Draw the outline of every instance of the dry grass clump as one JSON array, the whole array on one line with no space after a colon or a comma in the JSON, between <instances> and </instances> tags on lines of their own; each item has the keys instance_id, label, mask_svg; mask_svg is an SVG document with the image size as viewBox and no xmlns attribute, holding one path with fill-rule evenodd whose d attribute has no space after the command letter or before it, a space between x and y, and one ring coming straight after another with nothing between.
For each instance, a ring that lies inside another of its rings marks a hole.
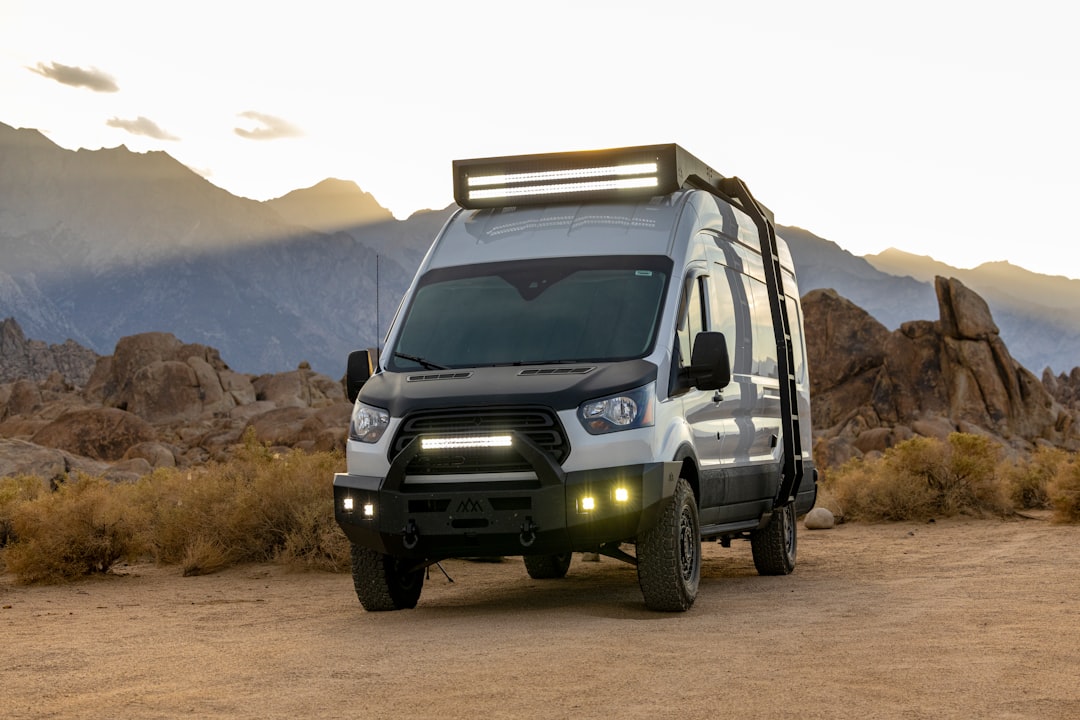
<instances>
[{"instance_id":1,"label":"dry grass clump","mask_svg":"<svg viewBox=\"0 0 1080 720\"><path fill-rule=\"evenodd\" d=\"M41 495L46 489L45 481L41 477L26 475L0 478L0 550L13 538L13 518L17 508Z\"/></svg>"},{"instance_id":2,"label":"dry grass clump","mask_svg":"<svg viewBox=\"0 0 1080 720\"><path fill-rule=\"evenodd\" d=\"M134 483L111 483L103 479L81 476L60 485L56 492L46 492L40 478L9 478L0 483L0 529L7 543L0 546L7 569L22 583L55 582L105 570L121 559L151 558L160 564L180 565L185 575L208 573L239 563L273 561L297 568L339 571L349 567L349 543L334 523L332 477L341 462L340 454L293 452L279 456L260 445L249 435L230 461L189 469L162 468Z\"/></svg>"},{"instance_id":3,"label":"dry grass clump","mask_svg":"<svg viewBox=\"0 0 1080 720\"><path fill-rule=\"evenodd\" d=\"M100 478L81 475L60 485L55 492L40 494L16 507L11 517L11 536L15 539L3 550L6 567L23 583L54 583L97 572L105 572L120 559L137 557L141 551L140 532L146 520L132 504L130 486L116 486Z\"/></svg>"},{"instance_id":4,"label":"dry grass clump","mask_svg":"<svg viewBox=\"0 0 1080 720\"><path fill-rule=\"evenodd\" d=\"M847 520L921 520L940 515L949 516L961 513L981 515L990 514L1002 515L1013 511L1008 486L998 471L1002 453L1000 446L985 437L953 432L946 442L931 438L917 437L888 449L880 459L851 461L827 476L826 484Z\"/></svg>"},{"instance_id":5,"label":"dry grass clump","mask_svg":"<svg viewBox=\"0 0 1080 720\"><path fill-rule=\"evenodd\" d=\"M1080 523L1080 459L1073 457L1070 462L1062 464L1053 478L1049 483L1047 491L1054 509L1054 522Z\"/></svg>"},{"instance_id":6,"label":"dry grass clump","mask_svg":"<svg viewBox=\"0 0 1080 720\"><path fill-rule=\"evenodd\" d=\"M1070 455L1061 449L1039 446L1030 455L1012 464L1005 469L1004 476L1009 486L1011 499L1016 509L1032 509L1043 510L1051 508L1053 504L1049 492L1050 484L1062 468L1068 464Z\"/></svg>"},{"instance_id":7,"label":"dry grass clump","mask_svg":"<svg viewBox=\"0 0 1080 720\"><path fill-rule=\"evenodd\" d=\"M229 462L212 464L188 471L158 470L137 484L141 503L148 511L147 544L158 563L181 564L185 575L208 573L239 563L277 560L291 566L339 571L348 567L349 544L334 522L331 478L341 458L329 453L308 454L297 450L278 457L249 437Z\"/></svg>"}]
</instances>

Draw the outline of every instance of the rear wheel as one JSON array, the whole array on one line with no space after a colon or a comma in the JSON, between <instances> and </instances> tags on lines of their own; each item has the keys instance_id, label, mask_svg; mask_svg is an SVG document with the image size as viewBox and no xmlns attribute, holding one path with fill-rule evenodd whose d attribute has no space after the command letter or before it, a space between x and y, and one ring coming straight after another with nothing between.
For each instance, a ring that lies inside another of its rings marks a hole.
<instances>
[{"instance_id":1,"label":"rear wheel","mask_svg":"<svg viewBox=\"0 0 1080 720\"><path fill-rule=\"evenodd\" d=\"M359 601L366 611L383 611L415 608L421 592L424 580L424 568L410 569L411 563L352 543L351 549L353 582Z\"/></svg>"},{"instance_id":2,"label":"rear wheel","mask_svg":"<svg viewBox=\"0 0 1080 720\"><path fill-rule=\"evenodd\" d=\"M647 607L657 611L680 612L689 609L695 600L700 580L701 560L701 544L697 506L692 489L685 479L679 478L673 496L662 512L657 525L639 537L637 543L637 568L639 584Z\"/></svg>"},{"instance_id":3,"label":"rear wheel","mask_svg":"<svg viewBox=\"0 0 1080 720\"><path fill-rule=\"evenodd\" d=\"M530 577L534 579L558 579L566 576L571 562L571 552L552 555L527 555L523 558L526 569Z\"/></svg>"},{"instance_id":4,"label":"rear wheel","mask_svg":"<svg viewBox=\"0 0 1080 720\"><path fill-rule=\"evenodd\" d=\"M793 502L778 510L774 510L766 527L751 532L751 543L755 567L760 575L785 575L791 573L795 567L797 544L795 507Z\"/></svg>"}]
</instances>

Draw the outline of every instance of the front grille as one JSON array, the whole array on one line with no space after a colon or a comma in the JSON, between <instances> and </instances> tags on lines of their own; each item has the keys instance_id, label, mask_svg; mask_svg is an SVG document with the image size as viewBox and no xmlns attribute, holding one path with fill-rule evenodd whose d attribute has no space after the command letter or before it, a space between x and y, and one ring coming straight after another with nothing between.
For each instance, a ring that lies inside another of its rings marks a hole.
<instances>
[{"instance_id":1,"label":"front grille","mask_svg":"<svg viewBox=\"0 0 1080 720\"><path fill-rule=\"evenodd\" d=\"M568 456L570 449L566 435L556 415L548 408L516 407L419 411L405 417L391 446L388 457L391 462L416 436L490 435L513 430L527 437L543 451L547 453L560 465ZM419 452L410 462L406 470L406 475L434 475L533 471L528 463L512 448L459 448L455 449Z\"/></svg>"}]
</instances>

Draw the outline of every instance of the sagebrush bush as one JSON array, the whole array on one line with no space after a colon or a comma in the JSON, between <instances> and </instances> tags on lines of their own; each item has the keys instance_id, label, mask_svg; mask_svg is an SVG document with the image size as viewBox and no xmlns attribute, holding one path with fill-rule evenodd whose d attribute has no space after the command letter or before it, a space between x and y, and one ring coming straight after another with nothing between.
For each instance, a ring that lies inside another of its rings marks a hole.
<instances>
[{"instance_id":1,"label":"sagebrush bush","mask_svg":"<svg viewBox=\"0 0 1080 720\"><path fill-rule=\"evenodd\" d=\"M121 559L149 558L166 565L180 565L185 575L209 573L238 563L272 561L298 568L340 571L349 568L349 543L334 522L332 476L342 463L341 454L293 451L279 456L257 442L250 432L229 461L188 469L160 468L135 483L112 483L100 478L79 476L50 493L39 477L0 479L0 551L6 567L22 583L55 582L107 570Z\"/></svg>"},{"instance_id":2,"label":"sagebrush bush","mask_svg":"<svg viewBox=\"0 0 1080 720\"><path fill-rule=\"evenodd\" d=\"M906 520L925 519L937 515L951 516L960 513L1010 513L1012 506L1007 486L997 471L1001 458L1001 447L985 437L953 432L945 443L935 438L916 437L888 449L879 459L855 460L830 473L826 482L845 518L869 520Z\"/></svg>"},{"instance_id":3,"label":"sagebrush bush","mask_svg":"<svg viewBox=\"0 0 1080 720\"><path fill-rule=\"evenodd\" d=\"M114 485L103 479L80 475L61 484L55 492L43 493L19 505L12 514L11 529L14 540L4 550L5 564L21 583L54 583L97 572L106 572L121 558L135 559L143 550L139 535L146 522L133 502L129 485Z\"/></svg>"},{"instance_id":4,"label":"sagebrush bush","mask_svg":"<svg viewBox=\"0 0 1080 720\"><path fill-rule=\"evenodd\" d=\"M12 521L16 508L42 494L46 489L45 481L41 477L26 475L20 475L0 478L0 554L5 545L14 540Z\"/></svg>"},{"instance_id":5,"label":"sagebrush bush","mask_svg":"<svg viewBox=\"0 0 1080 720\"><path fill-rule=\"evenodd\" d=\"M1074 456L1070 461L1061 465L1048 487L1048 494L1052 502L1054 513L1054 522L1080 523L1080 458Z\"/></svg>"},{"instance_id":6,"label":"sagebrush bush","mask_svg":"<svg viewBox=\"0 0 1080 720\"><path fill-rule=\"evenodd\" d=\"M1051 482L1061 469L1069 460L1069 454L1061 449L1039 446L1028 456L1009 464L1004 470L1004 474L1014 506L1019 509L1047 509L1052 506L1048 488Z\"/></svg>"},{"instance_id":7,"label":"sagebrush bush","mask_svg":"<svg viewBox=\"0 0 1080 720\"><path fill-rule=\"evenodd\" d=\"M152 518L147 530L147 543L159 563L182 565L185 574L207 573L237 563L276 560L295 566L339 570L348 567L349 547L333 519L332 477L341 457L330 453L308 454L298 450L279 456L257 443L250 434L231 460L188 470L158 470L139 483L138 495Z\"/></svg>"}]
</instances>

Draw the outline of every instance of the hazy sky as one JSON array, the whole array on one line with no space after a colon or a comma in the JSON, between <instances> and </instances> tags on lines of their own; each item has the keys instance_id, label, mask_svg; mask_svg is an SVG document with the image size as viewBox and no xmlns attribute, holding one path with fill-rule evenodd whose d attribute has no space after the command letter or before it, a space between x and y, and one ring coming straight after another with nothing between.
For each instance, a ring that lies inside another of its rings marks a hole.
<instances>
[{"instance_id":1,"label":"hazy sky","mask_svg":"<svg viewBox=\"0 0 1080 720\"><path fill-rule=\"evenodd\" d=\"M1080 278L1080 39L1080 3L1039 0L1018 2L921 0L905 3L688 0L598 2L550 0L528 4L509 2L346 2L50 0L0 0L0 123L38 129L65 149L125 146L134 151L163 150L233 194L263 200L334 177L353 180L399 217L452 202L451 161L458 158L677 142L725 175L740 175L783 224L802 226L860 255L895 247L964 267L1004 259L1035 271Z\"/></svg>"}]
</instances>

